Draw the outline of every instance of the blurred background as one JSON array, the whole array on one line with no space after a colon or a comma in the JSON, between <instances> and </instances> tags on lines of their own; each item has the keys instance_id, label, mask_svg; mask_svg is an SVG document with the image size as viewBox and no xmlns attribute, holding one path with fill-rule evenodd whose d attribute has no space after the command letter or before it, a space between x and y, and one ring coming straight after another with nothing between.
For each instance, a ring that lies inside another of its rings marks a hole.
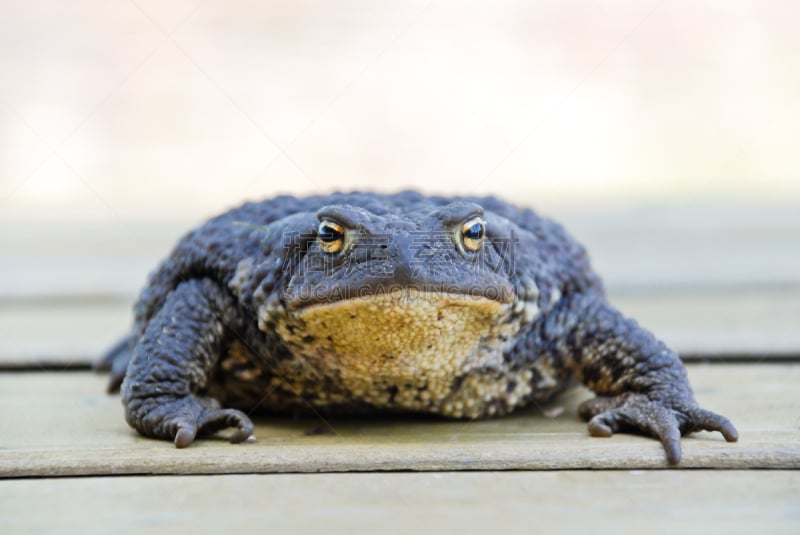
<instances>
[{"instance_id":1,"label":"blurred background","mask_svg":"<svg viewBox=\"0 0 800 535\"><path fill-rule=\"evenodd\" d=\"M704 315L759 313L768 325L782 324L782 334L729 343L751 319L730 315L712 342L697 337L675 342L688 350L753 347L790 352L800 347L798 298L800 287L800 2L771 0L430 1L190 0L0 0L0 254L5 275L0 280L0 339L17 354L89 354L110 341L130 320L129 305L148 274L184 230L245 199L356 188L389 191L405 188L451 194L495 194L557 217L587 244L615 299L640 294L642 304L687 294L698 302L663 302L635 314L655 323L670 340L669 321L680 323L683 309L710 303L699 295L721 294L739 301L717 301ZM51 344L38 335L45 313L59 333ZM109 334L88 348L82 330L88 324Z\"/></svg>"},{"instance_id":2,"label":"blurred background","mask_svg":"<svg viewBox=\"0 0 800 535\"><path fill-rule=\"evenodd\" d=\"M438 192L495 193L546 209L553 204L630 204L703 201L800 202L800 3L793 0L668 1L439 1L75 0L1 0L0 13L0 218L80 219L172 218L196 220L243 200L285 192L301 193L356 188L388 190L409 187Z\"/></svg>"}]
</instances>

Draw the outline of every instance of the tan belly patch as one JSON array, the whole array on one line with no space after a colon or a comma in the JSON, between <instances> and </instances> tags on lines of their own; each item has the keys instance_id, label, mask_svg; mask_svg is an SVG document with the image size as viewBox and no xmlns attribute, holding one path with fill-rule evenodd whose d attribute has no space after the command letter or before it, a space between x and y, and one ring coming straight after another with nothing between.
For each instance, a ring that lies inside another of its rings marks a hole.
<instances>
[{"instance_id":1,"label":"tan belly patch","mask_svg":"<svg viewBox=\"0 0 800 535\"><path fill-rule=\"evenodd\" d=\"M305 384L313 383L326 384L350 399L379 407L443 411L442 403L452 391L456 379L478 368L502 370L503 354L520 326L509 320L511 305L476 296L406 290L305 307L288 315L286 320L278 323L277 331L299 361L294 363L307 373Z\"/></svg>"}]
</instances>

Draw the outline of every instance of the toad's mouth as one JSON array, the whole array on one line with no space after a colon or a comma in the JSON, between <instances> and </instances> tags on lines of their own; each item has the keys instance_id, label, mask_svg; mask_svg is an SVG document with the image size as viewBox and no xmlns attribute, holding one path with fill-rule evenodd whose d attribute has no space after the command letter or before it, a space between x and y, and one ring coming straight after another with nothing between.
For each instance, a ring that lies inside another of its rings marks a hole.
<instances>
[{"instance_id":1,"label":"toad's mouth","mask_svg":"<svg viewBox=\"0 0 800 535\"><path fill-rule=\"evenodd\" d=\"M485 301L493 301L503 304L512 303L516 296L511 285L504 281L491 284L466 283L427 283L416 281L405 281L398 283L379 284L346 283L338 284L333 287L324 284L309 286L291 285L282 292L281 299L289 310L299 310L333 305L349 301L352 307L372 302L389 303L393 306L409 304L413 307L425 301L436 302L444 300L446 302L458 301L466 306L475 305Z\"/></svg>"},{"instance_id":2,"label":"toad's mouth","mask_svg":"<svg viewBox=\"0 0 800 535\"><path fill-rule=\"evenodd\" d=\"M510 304L499 300L483 296L449 292L419 290L414 288L401 288L387 292L307 305L294 312L294 316L308 324L325 321L341 324L343 333L355 323L365 322L374 327L377 321L398 330L410 324L423 330L429 330L431 326L443 321L443 325L448 325L454 319L466 320L473 317L482 319L481 324L494 323L508 311ZM469 324L462 324L462 329L466 328Z\"/></svg>"},{"instance_id":3,"label":"toad's mouth","mask_svg":"<svg viewBox=\"0 0 800 535\"><path fill-rule=\"evenodd\" d=\"M334 371L341 380L357 383L374 381L379 378L439 383L442 388L454 377L473 365L487 365L487 360L502 362L503 350L520 327L512 319L512 305L482 296L401 289L390 292L306 306L289 313L277 327L282 339L312 362L319 371Z\"/></svg>"}]
</instances>

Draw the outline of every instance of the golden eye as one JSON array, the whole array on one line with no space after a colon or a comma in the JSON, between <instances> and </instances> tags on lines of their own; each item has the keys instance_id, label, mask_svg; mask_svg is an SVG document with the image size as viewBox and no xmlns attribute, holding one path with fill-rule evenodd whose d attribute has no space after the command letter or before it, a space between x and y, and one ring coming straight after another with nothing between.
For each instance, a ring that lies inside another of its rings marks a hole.
<instances>
[{"instance_id":1,"label":"golden eye","mask_svg":"<svg viewBox=\"0 0 800 535\"><path fill-rule=\"evenodd\" d=\"M485 237L485 223L481 217L475 217L466 221L461 228L461 239L464 249L473 253L482 247Z\"/></svg>"},{"instance_id":2,"label":"golden eye","mask_svg":"<svg viewBox=\"0 0 800 535\"><path fill-rule=\"evenodd\" d=\"M320 222L317 231L317 241L324 252L334 254L341 252L343 250L345 241L345 229L341 225L329 220L324 220Z\"/></svg>"}]
</instances>

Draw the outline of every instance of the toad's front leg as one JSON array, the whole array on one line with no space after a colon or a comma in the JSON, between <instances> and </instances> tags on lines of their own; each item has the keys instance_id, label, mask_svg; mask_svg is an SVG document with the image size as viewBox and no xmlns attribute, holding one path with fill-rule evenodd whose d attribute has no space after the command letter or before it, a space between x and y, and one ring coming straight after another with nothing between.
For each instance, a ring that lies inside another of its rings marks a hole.
<instances>
[{"instance_id":1,"label":"toad's front leg","mask_svg":"<svg viewBox=\"0 0 800 535\"><path fill-rule=\"evenodd\" d=\"M178 448L188 446L198 434L210 434L228 427L237 428L230 438L231 442L242 442L252 434L253 424L245 414L237 410L221 408L217 400L200 394L206 386L210 372L216 364L224 341L235 321L235 302L217 283L207 279L196 279L182 282L168 296L163 306L150 322L135 347L122 388L122 398L128 423L143 435L172 440Z\"/></svg>"},{"instance_id":2,"label":"toad's front leg","mask_svg":"<svg viewBox=\"0 0 800 535\"><path fill-rule=\"evenodd\" d=\"M683 365L677 354L647 331L609 305L603 296L595 294L577 294L565 298L547 318L543 327L545 337L553 341L562 359L586 386L599 396L584 403L579 409L581 416L587 419L590 433L595 436L608 436L618 431L638 431L656 437L662 442L669 464L677 464L681 457L680 436L702 430L719 431L728 442L736 441L739 435L731 422L725 417L700 408L695 400Z\"/></svg>"}]
</instances>

